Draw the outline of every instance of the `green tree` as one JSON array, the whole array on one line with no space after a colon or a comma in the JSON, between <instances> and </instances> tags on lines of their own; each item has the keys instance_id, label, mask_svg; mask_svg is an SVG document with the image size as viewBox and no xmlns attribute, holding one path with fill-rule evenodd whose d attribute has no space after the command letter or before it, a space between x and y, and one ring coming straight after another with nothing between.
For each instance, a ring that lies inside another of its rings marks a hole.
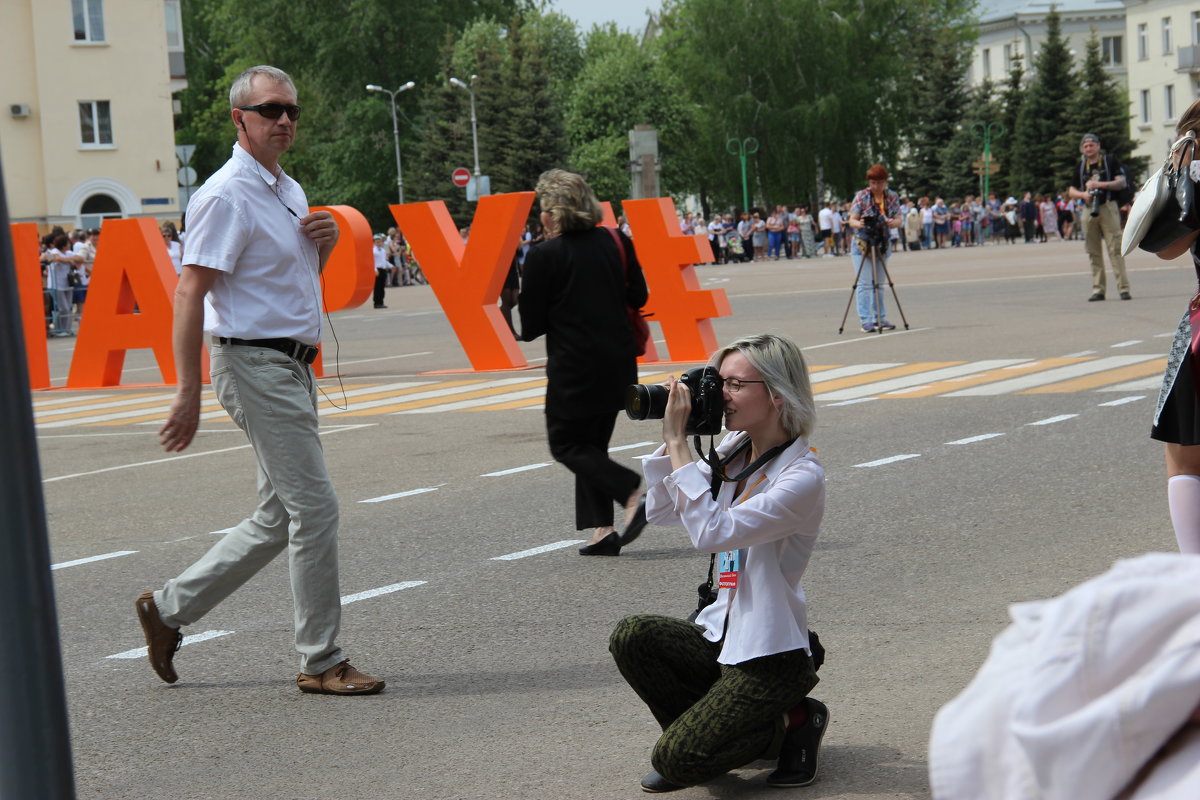
<instances>
[{"instance_id":1,"label":"green tree","mask_svg":"<svg viewBox=\"0 0 1200 800\"><path fill-rule=\"evenodd\" d=\"M1125 167L1131 181L1138 187L1145 178L1147 162L1145 157L1133 158L1132 154L1139 142L1129 136L1130 113L1127 92L1115 82L1104 68L1099 40L1094 31L1087 44L1084 62L1080 72L1077 88L1069 102L1066 128L1055 143L1055 155L1060 168L1056 174L1058 189L1064 189L1075 177L1080 157L1080 140L1085 133L1094 133L1100 138L1104 152L1113 154Z\"/></svg>"},{"instance_id":2,"label":"green tree","mask_svg":"<svg viewBox=\"0 0 1200 800\"><path fill-rule=\"evenodd\" d=\"M970 171L970 158L965 165L961 161L969 152L969 130L965 143L960 135L956 146L952 145L962 126L970 98L966 80L966 68L970 55L963 26L939 24L936 17L941 8L927 7L920 25L915 26L904 62L910 65L912 74L903 82L912 89L904 94L908 110L906 127L907 155L898 174L898 184L912 196L958 195L965 182L962 178L963 169Z\"/></svg>"},{"instance_id":3,"label":"green tree","mask_svg":"<svg viewBox=\"0 0 1200 800\"><path fill-rule=\"evenodd\" d=\"M993 142L993 155L1000 164L1000 170L992 184L1000 200L1003 201L1008 196L1014 196L1021 190L1012 182L1012 156L1014 149L1013 144L1019 116L1025 97L1023 59L1019 55L1013 59L1010 72L1000 99L1001 113L1000 117L1005 131L1003 135Z\"/></svg>"},{"instance_id":4,"label":"green tree","mask_svg":"<svg viewBox=\"0 0 1200 800\"><path fill-rule=\"evenodd\" d=\"M981 178L974 173L973 163L982 159L983 149L983 136L989 123L993 123L992 136L1001 129L1002 110L990 80L984 80L981 85L971 92L969 102L953 135L944 151L937 191L947 199L959 199L967 195L982 195Z\"/></svg>"},{"instance_id":5,"label":"green tree","mask_svg":"<svg viewBox=\"0 0 1200 800\"><path fill-rule=\"evenodd\" d=\"M696 119L682 87L651 46L641 46L635 37L611 25L594 28L586 39L583 68L574 79L564 118L570 168L584 173L599 198L617 202L629 196L630 179L628 149L629 131L637 124L652 125L657 133L661 166L660 180L663 193L677 195L690 190L694 182L690 153L696 137Z\"/></svg>"},{"instance_id":6,"label":"green tree","mask_svg":"<svg viewBox=\"0 0 1200 800\"><path fill-rule=\"evenodd\" d=\"M1020 192L1048 193L1054 191L1063 168L1056 155L1054 144L1068 127L1068 107L1075 78L1067 43L1062 34L1059 14L1052 9L1046 16L1047 37L1036 57L1034 78L1028 89L1018 115L1010 156L1012 170L1009 187Z\"/></svg>"}]
</instances>

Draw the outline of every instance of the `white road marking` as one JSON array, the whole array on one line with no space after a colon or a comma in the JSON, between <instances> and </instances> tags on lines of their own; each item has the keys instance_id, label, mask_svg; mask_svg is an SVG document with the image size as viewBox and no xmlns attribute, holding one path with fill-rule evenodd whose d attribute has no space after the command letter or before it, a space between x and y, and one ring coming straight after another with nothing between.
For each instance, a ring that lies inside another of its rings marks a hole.
<instances>
[{"instance_id":1,"label":"white road marking","mask_svg":"<svg viewBox=\"0 0 1200 800\"><path fill-rule=\"evenodd\" d=\"M1098 351L1092 350L1085 350L1063 356L1063 358L1074 358L1086 356L1093 355Z\"/></svg>"},{"instance_id":2,"label":"white road marking","mask_svg":"<svg viewBox=\"0 0 1200 800\"><path fill-rule=\"evenodd\" d=\"M1142 340L1130 340L1122 342L1109 346L1112 348L1122 348L1142 343Z\"/></svg>"},{"instance_id":3,"label":"white road marking","mask_svg":"<svg viewBox=\"0 0 1200 800\"><path fill-rule=\"evenodd\" d=\"M809 345L802 348L803 351L847 344L882 340L884 335L876 335L872 336L854 336L839 340L813 345ZM898 330L888 333L888 337L899 335L911 334L936 329L932 327L925 327L902 331ZM777 296L781 294L801 294L814 293L806 291L795 291L789 292L769 293L769 296ZM734 296L755 296L753 295L730 295ZM821 292L827 290L815 290Z\"/></svg>"},{"instance_id":4,"label":"white road marking","mask_svg":"<svg viewBox=\"0 0 1200 800\"><path fill-rule=\"evenodd\" d=\"M1006 435L1003 433L990 433L970 437L945 443L948 445L964 445L1003 436Z\"/></svg>"},{"instance_id":5,"label":"white road marking","mask_svg":"<svg viewBox=\"0 0 1200 800\"><path fill-rule=\"evenodd\" d=\"M1105 387L1097 388L1096 391L1107 392L1124 392L1135 391L1158 390L1162 382L1162 378L1158 376L1153 376Z\"/></svg>"},{"instance_id":6,"label":"white road marking","mask_svg":"<svg viewBox=\"0 0 1200 800\"><path fill-rule=\"evenodd\" d=\"M141 462L113 466L85 472L71 474L43 479L43 484L115 471L176 461L218 454L250 448L250 444L249 444L196 453L189 453ZM319 431L319 435L372 426L378 423L367 423L354 425L332 426L325 430Z\"/></svg>"},{"instance_id":7,"label":"white road marking","mask_svg":"<svg viewBox=\"0 0 1200 800\"><path fill-rule=\"evenodd\" d=\"M399 498L437 491L437 487L431 487L429 488L423 488L396 493L358 501L360 503L377 503Z\"/></svg>"},{"instance_id":8,"label":"white road marking","mask_svg":"<svg viewBox=\"0 0 1200 800\"><path fill-rule=\"evenodd\" d=\"M813 385L823 382L847 377L851 377L878 370L889 369L894 367L903 366L899 363L878 363L874 364L864 364L847 366L813 372L809 375Z\"/></svg>"},{"instance_id":9,"label":"white road marking","mask_svg":"<svg viewBox=\"0 0 1200 800\"><path fill-rule=\"evenodd\" d=\"M1135 396L1131 396L1125 397L1099 404L1102 407L1109 407L1118 406L1144 399L1145 395L1137 395Z\"/></svg>"},{"instance_id":10,"label":"white road marking","mask_svg":"<svg viewBox=\"0 0 1200 800\"><path fill-rule=\"evenodd\" d=\"M410 353L381 357L354 360L343 362L336 362L342 365L351 365L385 360L398 359L427 355L431 355L433 351L424 351L426 352Z\"/></svg>"},{"instance_id":11,"label":"white road marking","mask_svg":"<svg viewBox=\"0 0 1200 800\"><path fill-rule=\"evenodd\" d=\"M1079 414L1064 414L1025 424L1028 426L1036 426L1047 425L1071 419L1079 416Z\"/></svg>"},{"instance_id":12,"label":"white road marking","mask_svg":"<svg viewBox=\"0 0 1200 800\"><path fill-rule=\"evenodd\" d=\"M527 465L491 473L482 474L481 477L491 477L502 476L551 466L553 462L544 462L536 464Z\"/></svg>"},{"instance_id":13,"label":"white road marking","mask_svg":"<svg viewBox=\"0 0 1200 800\"><path fill-rule=\"evenodd\" d=\"M1027 359L992 359L941 368L829 392L821 393L818 386L813 388L818 400L840 401L887 393L891 391L909 390L916 385L930 383L950 378L956 378L1017 364Z\"/></svg>"},{"instance_id":14,"label":"white road marking","mask_svg":"<svg viewBox=\"0 0 1200 800\"><path fill-rule=\"evenodd\" d=\"M458 411L477 407L495 405L520 400L539 398L545 394L547 388L543 385L534 388L504 393L413 409L390 412L395 415L435 413L445 411ZM490 388L485 385L479 386L466 387L464 391ZM529 378L516 379L526 382ZM534 409L541 410L540 406L535 405Z\"/></svg>"},{"instance_id":15,"label":"white road marking","mask_svg":"<svg viewBox=\"0 0 1200 800\"><path fill-rule=\"evenodd\" d=\"M426 581L408 581L348 595L342 597L340 603L344 605L362 600L392 593L426 584Z\"/></svg>"},{"instance_id":16,"label":"white road marking","mask_svg":"<svg viewBox=\"0 0 1200 800\"><path fill-rule=\"evenodd\" d=\"M564 540L561 541L527 550L491 558L490 560L515 560L580 544L583 540Z\"/></svg>"},{"instance_id":17,"label":"white road marking","mask_svg":"<svg viewBox=\"0 0 1200 800\"><path fill-rule=\"evenodd\" d=\"M78 565L88 563L134 554L139 551L116 551L110 553L78 559L51 565L50 569L55 570Z\"/></svg>"},{"instance_id":18,"label":"white road marking","mask_svg":"<svg viewBox=\"0 0 1200 800\"><path fill-rule=\"evenodd\" d=\"M922 454L903 454L868 462L852 465L856 467L874 467L888 464L904 460L920 457Z\"/></svg>"},{"instance_id":19,"label":"white road marking","mask_svg":"<svg viewBox=\"0 0 1200 800\"><path fill-rule=\"evenodd\" d=\"M1153 338L1170 338L1175 336L1175 332L1171 332L1169 333L1165 333L1155 334Z\"/></svg>"},{"instance_id":20,"label":"white road marking","mask_svg":"<svg viewBox=\"0 0 1200 800\"><path fill-rule=\"evenodd\" d=\"M232 635L234 631L218 630L211 630L199 634L184 636L180 646L186 646L216 638ZM131 659L148 657L148 648L144 646L135 649L107 656L108 659Z\"/></svg>"},{"instance_id":21,"label":"white road marking","mask_svg":"<svg viewBox=\"0 0 1200 800\"><path fill-rule=\"evenodd\" d=\"M875 397L867 397L865 398L860 398L839 402L826 404L826 407L843 406L869 402L879 399Z\"/></svg>"},{"instance_id":22,"label":"white road marking","mask_svg":"<svg viewBox=\"0 0 1200 800\"><path fill-rule=\"evenodd\" d=\"M649 441L644 441L633 444L609 448L607 452L615 452L637 448L655 444L655 442Z\"/></svg>"},{"instance_id":23,"label":"white road marking","mask_svg":"<svg viewBox=\"0 0 1200 800\"><path fill-rule=\"evenodd\" d=\"M1124 355L1106 357L991 383L946 393L943 397L992 396L1009 393L1079 377L1161 358L1157 355Z\"/></svg>"}]
</instances>

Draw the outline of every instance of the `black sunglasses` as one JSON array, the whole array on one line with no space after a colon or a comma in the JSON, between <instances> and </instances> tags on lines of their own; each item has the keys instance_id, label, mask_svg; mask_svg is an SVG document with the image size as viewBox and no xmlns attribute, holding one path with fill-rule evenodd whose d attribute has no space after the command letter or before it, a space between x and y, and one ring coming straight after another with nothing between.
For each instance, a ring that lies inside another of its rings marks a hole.
<instances>
[{"instance_id":1,"label":"black sunglasses","mask_svg":"<svg viewBox=\"0 0 1200 800\"><path fill-rule=\"evenodd\" d=\"M301 107L297 105L291 104L287 105L275 102L270 102L249 106L239 107L239 110L246 111L253 111L268 119L274 120L280 118L285 112L289 119L293 121L297 120L301 111Z\"/></svg>"}]
</instances>

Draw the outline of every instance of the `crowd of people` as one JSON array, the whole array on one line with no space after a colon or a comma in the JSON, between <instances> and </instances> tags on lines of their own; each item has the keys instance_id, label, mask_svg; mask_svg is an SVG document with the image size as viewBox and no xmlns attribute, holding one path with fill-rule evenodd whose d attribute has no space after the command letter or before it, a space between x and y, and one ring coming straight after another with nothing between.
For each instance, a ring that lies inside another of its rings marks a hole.
<instances>
[{"instance_id":1,"label":"crowd of people","mask_svg":"<svg viewBox=\"0 0 1200 800\"><path fill-rule=\"evenodd\" d=\"M66 231L57 225L40 240L40 259L44 297L44 310L48 335L56 338L73 336L85 302L100 233L98 229Z\"/></svg>"},{"instance_id":2,"label":"crowd of people","mask_svg":"<svg viewBox=\"0 0 1200 800\"><path fill-rule=\"evenodd\" d=\"M901 198L899 207L903 224L892 231L892 242L898 249L911 251L955 247L981 246L990 243L1044 243L1052 239L1082 239L1079 215L1088 212L1084 201L1061 194L1055 196L1026 192L1021 200L1012 196L1002 200L993 192L985 199L971 195L948 203L941 197ZM713 252L713 262L717 264L848 255L851 248L851 202L830 201L815 207L807 205L777 205L770 211L755 207L742 212L717 213L706 223L701 214L685 213L680 219L680 229L685 235L706 234Z\"/></svg>"}]
</instances>

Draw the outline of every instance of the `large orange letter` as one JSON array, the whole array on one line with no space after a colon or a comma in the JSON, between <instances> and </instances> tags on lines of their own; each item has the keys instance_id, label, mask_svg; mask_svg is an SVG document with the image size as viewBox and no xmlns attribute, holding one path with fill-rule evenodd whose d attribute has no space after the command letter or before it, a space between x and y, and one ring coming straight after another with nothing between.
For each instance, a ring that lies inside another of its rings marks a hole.
<instances>
[{"instance_id":1,"label":"large orange letter","mask_svg":"<svg viewBox=\"0 0 1200 800\"><path fill-rule=\"evenodd\" d=\"M23 327L30 389L44 389L50 386L47 347L45 310L40 268L37 229L35 223L10 224L14 261Z\"/></svg>"},{"instance_id":2,"label":"large orange letter","mask_svg":"<svg viewBox=\"0 0 1200 800\"><path fill-rule=\"evenodd\" d=\"M126 350L149 347L153 350L165 384L177 382L172 349L173 293L177 278L155 221L147 218L105 220L77 339L66 388L90 388L120 385Z\"/></svg>"},{"instance_id":3,"label":"large orange letter","mask_svg":"<svg viewBox=\"0 0 1200 800\"><path fill-rule=\"evenodd\" d=\"M623 201L622 207L633 231L637 255L646 276L650 297L646 310L661 326L671 359L678 361L705 361L718 347L710 318L731 315L730 305L724 290L701 290L692 265L711 260L711 252L704 234L688 236L681 233L673 201L667 198Z\"/></svg>"},{"instance_id":4,"label":"large orange letter","mask_svg":"<svg viewBox=\"0 0 1200 800\"><path fill-rule=\"evenodd\" d=\"M443 202L438 201L389 206L393 215L411 245L424 273L475 370L499 370L526 367L526 361L497 305L505 277L510 267L534 197L533 191L484 196L480 199L472 222L469 241L464 244Z\"/></svg>"},{"instance_id":5,"label":"large orange letter","mask_svg":"<svg viewBox=\"0 0 1200 800\"><path fill-rule=\"evenodd\" d=\"M323 302L326 313L360 306L371 295L375 276L372 232L367 219L355 208L344 205L314 207L309 211L327 210L332 214L339 227L339 239L323 271Z\"/></svg>"},{"instance_id":6,"label":"large orange letter","mask_svg":"<svg viewBox=\"0 0 1200 800\"><path fill-rule=\"evenodd\" d=\"M600 224L602 226L613 228L618 228L617 221L612 208L611 202L607 201L600 202L603 214ZM639 363L659 362L660 360L652 333L650 338L646 343L645 353L637 359ZM643 310L644 312L649 305L649 298L646 305ZM639 264L641 264L640 256L639 258Z\"/></svg>"}]
</instances>

